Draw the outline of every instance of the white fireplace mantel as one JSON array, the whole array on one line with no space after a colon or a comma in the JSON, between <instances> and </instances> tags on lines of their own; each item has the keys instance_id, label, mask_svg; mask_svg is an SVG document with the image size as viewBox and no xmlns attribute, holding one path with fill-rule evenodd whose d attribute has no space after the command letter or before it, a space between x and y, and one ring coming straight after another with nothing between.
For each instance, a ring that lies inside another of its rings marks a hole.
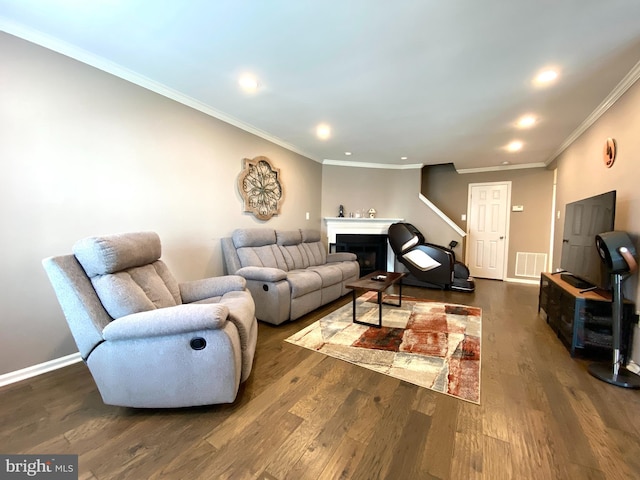
<instances>
[{"instance_id":1,"label":"white fireplace mantel","mask_svg":"<svg viewBox=\"0 0 640 480\"><path fill-rule=\"evenodd\" d=\"M326 225L329 251L331 251L331 245L336 243L336 235L341 234L387 234L389 226L394 223L405 221L401 218L359 218L337 217L324 217ZM394 271L394 264L395 254L387 242L387 271Z\"/></svg>"},{"instance_id":2,"label":"white fireplace mantel","mask_svg":"<svg viewBox=\"0 0 640 480\"><path fill-rule=\"evenodd\" d=\"M336 243L336 234L387 234L390 225L397 222L403 222L405 219L397 218L359 218L337 217L324 217L327 228L328 244Z\"/></svg>"}]
</instances>

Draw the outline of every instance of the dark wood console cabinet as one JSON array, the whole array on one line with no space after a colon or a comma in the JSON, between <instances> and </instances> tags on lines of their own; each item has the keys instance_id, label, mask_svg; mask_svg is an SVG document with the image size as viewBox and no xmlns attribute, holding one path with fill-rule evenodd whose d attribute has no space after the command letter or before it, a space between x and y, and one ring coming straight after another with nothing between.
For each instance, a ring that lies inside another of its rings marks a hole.
<instances>
[{"instance_id":1,"label":"dark wood console cabinet","mask_svg":"<svg viewBox=\"0 0 640 480\"><path fill-rule=\"evenodd\" d=\"M578 353L582 355L612 352L612 298L609 292L598 290L583 292L562 280L559 274L542 273L540 284L538 311L544 310L548 324L568 348L572 357ZM621 349L622 358L626 360L626 354L629 349L631 326L634 319L634 304L625 300L623 308Z\"/></svg>"}]
</instances>

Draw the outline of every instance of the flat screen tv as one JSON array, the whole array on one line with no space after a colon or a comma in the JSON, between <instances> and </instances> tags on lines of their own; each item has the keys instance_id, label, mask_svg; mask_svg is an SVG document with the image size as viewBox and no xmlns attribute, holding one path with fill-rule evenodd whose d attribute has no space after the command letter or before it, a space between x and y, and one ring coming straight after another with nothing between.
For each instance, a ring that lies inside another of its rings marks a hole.
<instances>
[{"instance_id":1,"label":"flat screen tv","mask_svg":"<svg viewBox=\"0 0 640 480\"><path fill-rule=\"evenodd\" d=\"M616 191L611 191L567 204L565 210L564 225L560 268L565 272L561 274L562 279L579 289L601 288L607 290L611 288L610 277L597 251L595 244L595 235L614 230L616 195Z\"/></svg>"}]
</instances>

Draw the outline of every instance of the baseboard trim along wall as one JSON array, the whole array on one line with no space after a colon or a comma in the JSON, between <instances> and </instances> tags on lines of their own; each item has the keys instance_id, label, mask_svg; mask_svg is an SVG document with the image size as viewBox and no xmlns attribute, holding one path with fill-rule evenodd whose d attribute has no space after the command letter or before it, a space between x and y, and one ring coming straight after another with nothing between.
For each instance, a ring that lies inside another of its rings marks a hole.
<instances>
[{"instance_id":1,"label":"baseboard trim along wall","mask_svg":"<svg viewBox=\"0 0 640 480\"><path fill-rule=\"evenodd\" d=\"M0 387L18 382L24 380L61 368L83 361L80 354L81 353L77 352L75 353L36 365L12 372L0 375Z\"/></svg>"},{"instance_id":2,"label":"baseboard trim along wall","mask_svg":"<svg viewBox=\"0 0 640 480\"><path fill-rule=\"evenodd\" d=\"M524 284L540 286L540 281L539 279L535 280L531 279L531 280L527 279L513 278L505 278L505 282L517 283Z\"/></svg>"}]
</instances>

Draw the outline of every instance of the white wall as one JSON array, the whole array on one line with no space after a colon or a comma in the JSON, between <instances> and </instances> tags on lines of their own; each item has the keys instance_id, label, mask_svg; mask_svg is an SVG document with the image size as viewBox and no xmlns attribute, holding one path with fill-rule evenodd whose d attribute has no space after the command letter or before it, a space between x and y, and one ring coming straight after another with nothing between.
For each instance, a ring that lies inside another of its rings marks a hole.
<instances>
[{"instance_id":1,"label":"white wall","mask_svg":"<svg viewBox=\"0 0 640 480\"><path fill-rule=\"evenodd\" d=\"M320 228L321 165L228 124L94 68L0 32L0 217L2 221L0 287L0 375L77 352L51 287L40 262L45 257L69 252L75 241L86 236L137 230L155 230L163 241L163 257L179 281L224 274L220 238L229 235L236 227ZM280 171L285 194L281 215L263 223L243 211L236 185L244 157L267 156Z\"/></svg>"}]
</instances>

